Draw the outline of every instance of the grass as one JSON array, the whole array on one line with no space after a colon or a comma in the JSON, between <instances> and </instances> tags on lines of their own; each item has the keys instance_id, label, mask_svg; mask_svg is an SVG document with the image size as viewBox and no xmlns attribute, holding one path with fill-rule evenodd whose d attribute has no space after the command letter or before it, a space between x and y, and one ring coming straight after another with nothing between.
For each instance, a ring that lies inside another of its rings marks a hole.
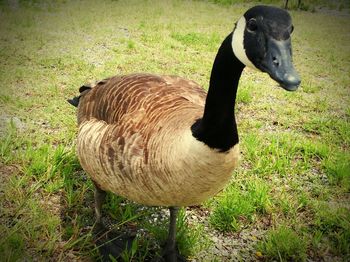
<instances>
[{"instance_id":1,"label":"grass","mask_svg":"<svg viewBox=\"0 0 350 262\"><path fill-rule=\"evenodd\" d=\"M315 217L315 222L314 226L317 233L328 237L330 239L332 252L347 259L350 258L350 223L350 215L347 208L341 206L335 207L330 207L324 206L323 208L319 208Z\"/></svg>"},{"instance_id":2,"label":"grass","mask_svg":"<svg viewBox=\"0 0 350 262\"><path fill-rule=\"evenodd\" d=\"M243 226L250 222L254 222L256 214L263 214L268 213L271 204L271 200L269 194L269 188L264 181L256 179L256 180L234 184L234 186L229 187L224 191L222 195L217 197L214 206L212 203L213 209L209 221L215 228L221 231L238 231Z\"/></svg>"},{"instance_id":3,"label":"grass","mask_svg":"<svg viewBox=\"0 0 350 262\"><path fill-rule=\"evenodd\" d=\"M261 250L261 253L265 254L265 258L270 260L287 261L306 261L306 242L301 238L291 229L285 226L280 226L278 229L272 230L267 234L266 239L258 245L258 250Z\"/></svg>"},{"instance_id":4,"label":"grass","mask_svg":"<svg viewBox=\"0 0 350 262\"><path fill-rule=\"evenodd\" d=\"M75 96L83 83L114 75L135 72L148 72L179 75L196 81L206 89L213 60L220 43L233 27L234 23L253 2L233 3L219 5L206 1L98 1L19 1L19 8L11 10L6 1L0 1L0 77L2 85L0 89L0 233L0 253L4 261L33 260L81 261L98 259L99 255L93 240L92 227L94 223L92 183L81 168L75 152L76 124L75 108L66 103L66 99ZM348 1L339 2L339 6L333 6L331 1L303 1L309 11L291 11L295 28L293 35L294 62L304 81L297 92L289 93L279 88L267 75L247 69L243 73L237 97L237 119L240 136L242 156L241 165L233 174L232 181L225 190L199 207L187 207L187 216L181 211L178 223L178 237L180 251L190 259L201 261L223 261L231 259L251 260L253 251L258 259L286 261L295 260L331 260L346 261L350 259L349 249L350 137L350 53L348 28L343 25L349 24ZM129 252L123 254L124 261L140 261L158 256L166 235L168 214L162 208L147 208L110 194L103 208L109 224L114 228L135 227L140 229ZM341 15L314 9L316 4L342 11ZM281 2L265 1L280 6Z\"/></svg>"},{"instance_id":5,"label":"grass","mask_svg":"<svg viewBox=\"0 0 350 262\"><path fill-rule=\"evenodd\" d=\"M337 2L326 0L306 0L300 1L300 5L297 5L299 1L295 0L289 0L288 5L288 9L291 10L297 10L310 11L315 12L316 8L329 8L341 11L345 9L349 9L350 5L349 1L347 0L337 1ZM209 0L209 2L211 2L226 6L228 5L241 4L242 2L247 3L253 3L257 1L249 0ZM284 8L285 4L285 1L271 0L266 0L264 1L259 1L264 3L265 4L272 4Z\"/></svg>"}]
</instances>

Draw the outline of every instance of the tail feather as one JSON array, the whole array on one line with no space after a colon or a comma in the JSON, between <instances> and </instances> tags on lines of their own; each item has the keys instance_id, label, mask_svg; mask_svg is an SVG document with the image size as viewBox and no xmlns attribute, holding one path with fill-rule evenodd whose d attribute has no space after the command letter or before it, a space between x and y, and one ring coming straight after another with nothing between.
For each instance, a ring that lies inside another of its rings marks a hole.
<instances>
[{"instance_id":1,"label":"tail feather","mask_svg":"<svg viewBox=\"0 0 350 262\"><path fill-rule=\"evenodd\" d=\"M67 99L67 102L76 107L78 107L79 103L79 101L82 95L83 95L92 89L91 85L84 85L79 88L80 95L75 97L71 99Z\"/></svg>"},{"instance_id":2,"label":"tail feather","mask_svg":"<svg viewBox=\"0 0 350 262\"><path fill-rule=\"evenodd\" d=\"M71 99L67 99L67 102L74 106L74 107L78 107L80 98L80 96L77 96Z\"/></svg>"}]
</instances>

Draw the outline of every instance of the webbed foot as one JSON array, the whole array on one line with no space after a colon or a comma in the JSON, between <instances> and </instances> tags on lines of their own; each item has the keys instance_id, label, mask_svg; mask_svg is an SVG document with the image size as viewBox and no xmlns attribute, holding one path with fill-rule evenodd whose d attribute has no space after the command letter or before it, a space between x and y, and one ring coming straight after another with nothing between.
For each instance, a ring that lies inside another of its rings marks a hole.
<instances>
[{"instance_id":1,"label":"webbed foot","mask_svg":"<svg viewBox=\"0 0 350 262\"><path fill-rule=\"evenodd\" d=\"M178 249L177 247L173 248L168 248L170 247L165 246L162 253L162 257L164 262L187 262L187 260L180 254Z\"/></svg>"},{"instance_id":2,"label":"webbed foot","mask_svg":"<svg viewBox=\"0 0 350 262\"><path fill-rule=\"evenodd\" d=\"M94 241L98 249L101 256L101 260L105 262L106 261L112 261L111 257L115 258L118 262L121 257L121 254L126 251L131 249L133 241L137 235L135 233L123 231L111 230L104 227L101 223L97 223L94 228Z\"/></svg>"}]
</instances>

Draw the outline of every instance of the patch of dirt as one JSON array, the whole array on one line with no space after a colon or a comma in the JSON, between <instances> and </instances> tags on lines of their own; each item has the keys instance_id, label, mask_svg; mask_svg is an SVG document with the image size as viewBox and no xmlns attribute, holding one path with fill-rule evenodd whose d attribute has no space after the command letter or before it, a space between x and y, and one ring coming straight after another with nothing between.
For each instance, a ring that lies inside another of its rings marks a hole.
<instances>
[{"instance_id":1,"label":"patch of dirt","mask_svg":"<svg viewBox=\"0 0 350 262\"><path fill-rule=\"evenodd\" d=\"M209 249L205 250L198 254L196 259L192 259L191 262L211 261L215 258L219 261L258 261L261 259L261 255L255 248L256 243L262 238L271 222L269 218L262 218L261 221L257 222L251 227L242 229L242 230L236 233L223 233L210 227L208 219L209 219L210 212L200 207L195 207L186 209L187 218L190 224L195 224L199 223L204 225L206 231L210 239L213 243Z\"/></svg>"},{"instance_id":2,"label":"patch of dirt","mask_svg":"<svg viewBox=\"0 0 350 262\"><path fill-rule=\"evenodd\" d=\"M323 7L321 7L316 9L316 12L332 16L343 17L350 17L350 11L349 9L345 9L339 10L339 8L337 9L331 9Z\"/></svg>"},{"instance_id":3,"label":"patch of dirt","mask_svg":"<svg viewBox=\"0 0 350 262\"><path fill-rule=\"evenodd\" d=\"M3 115L0 115L0 137L3 137L6 133L9 126L9 125L13 125L13 127L20 131L23 131L26 127L26 126L17 116L13 116L5 114L1 114Z\"/></svg>"},{"instance_id":4,"label":"patch of dirt","mask_svg":"<svg viewBox=\"0 0 350 262\"><path fill-rule=\"evenodd\" d=\"M50 213L60 218L62 206L61 204L62 200L62 192L60 192L58 193L49 195L48 197L45 197L40 200L40 203L45 209L50 211Z\"/></svg>"},{"instance_id":5,"label":"patch of dirt","mask_svg":"<svg viewBox=\"0 0 350 262\"><path fill-rule=\"evenodd\" d=\"M0 224L3 226L8 226L12 224L13 222L13 217L11 213L13 209L13 203L12 203L5 198L5 191L10 178L13 176L17 175L19 172L18 168L14 165L4 165L6 164L0 162ZM0 232L0 236L2 232Z\"/></svg>"},{"instance_id":6,"label":"patch of dirt","mask_svg":"<svg viewBox=\"0 0 350 262\"><path fill-rule=\"evenodd\" d=\"M0 198L3 193L4 195L4 187L10 178L12 176L18 174L19 170L18 170L17 166L13 165L6 165L0 162Z\"/></svg>"}]
</instances>

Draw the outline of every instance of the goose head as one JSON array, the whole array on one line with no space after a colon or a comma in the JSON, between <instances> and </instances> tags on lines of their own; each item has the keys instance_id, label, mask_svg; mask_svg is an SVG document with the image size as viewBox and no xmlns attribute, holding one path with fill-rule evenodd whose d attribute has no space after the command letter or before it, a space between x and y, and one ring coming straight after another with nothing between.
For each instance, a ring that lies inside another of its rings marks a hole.
<instances>
[{"instance_id":1,"label":"goose head","mask_svg":"<svg viewBox=\"0 0 350 262\"><path fill-rule=\"evenodd\" d=\"M268 73L272 79L278 82L281 87L289 91L293 91L297 89L301 81L299 76L293 65L292 60L291 35L293 29L292 20L288 12L279 8L268 6L255 6L247 11L238 21L233 32L232 41L232 46L235 56L246 66Z\"/></svg>"}]
</instances>

